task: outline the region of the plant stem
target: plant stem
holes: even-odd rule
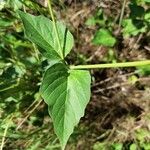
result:
[[[4,150],[3,149],[5,142],[5,138],[10,124],[12,120],[13,116],[11,116],[11,117],[7,123],[7,124],[4,131],[2,140],[0,148],[0,150]]]
[[[8,123],[6,127],[7,128],[5,128],[3,136],[1,145],[0,150],[3,150],[5,140],[5,136],[6,136],[9,125]]]
[[[123,3],[123,4],[120,17],[119,22],[119,27],[120,29],[121,25],[124,13],[126,2],[126,0],[124,0]]]
[[[127,62],[119,63],[103,64],[98,64],[88,65],[84,65],[70,66],[70,69],[90,69],[105,68],[111,68],[126,67],[137,67],[146,65],[150,65],[150,60],[146,60],[144,61]]]
[[[63,52],[61,45],[59,36],[56,22],[54,16],[51,4],[51,0],[48,0],[48,5],[49,11],[51,16],[54,29],[56,36],[57,42],[59,47],[59,51],[62,59],[64,59]]]

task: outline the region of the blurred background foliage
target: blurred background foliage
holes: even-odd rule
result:
[[[38,15],[44,15],[49,17],[45,1],[23,0],[0,0],[0,137],[1,149],[10,150],[42,150],[61,149],[58,140],[54,134],[52,124],[47,111],[47,107],[42,100],[39,93],[39,87],[43,73],[47,67],[51,62],[41,55],[36,46],[24,37],[23,27],[16,10],[20,9]],[[120,43],[134,37],[142,35],[142,43],[135,45],[135,49],[146,47],[146,51],[150,51],[149,43],[150,39],[150,35],[149,31],[150,27],[150,7],[149,9],[150,1],[148,0],[132,0],[127,7],[126,17],[121,19],[119,18],[120,14],[115,18],[109,13],[107,14],[102,7],[96,7],[95,11],[84,20],[84,26],[88,29],[86,30],[92,29],[92,37],[90,41],[93,45],[107,49],[106,53],[101,57],[95,60],[95,55],[98,56],[99,54],[92,52],[84,52],[87,50],[80,47],[80,41],[73,28],[69,23],[66,16],[66,20],[75,37],[76,45],[71,55],[67,58],[70,63],[79,64],[103,62],[103,63],[110,62],[115,62],[119,60],[130,61],[135,60],[131,58],[126,59],[121,50],[116,53],[115,49],[119,49],[122,47]],[[140,128],[134,134],[135,140],[125,142],[121,141],[115,142],[105,140],[105,137],[109,131],[102,134],[100,139],[97,134],[87,127],[85,119],[84,118],[79,127],[75,131],[71,138],[67,147],[68,150],[78,149],[109,150],[120,150],[124,149],[137,150],[143,149],[146,150],[150,150],[150,129]],[[150,74],[150,66],[146,66],[134,69],[136,74],[127,79],[129,82],[136,83],[140,77],[148,77]],[[72,0],[68,1],[60,1],[54,0],[53,2],[55,9],[56,17],[60,17],[57,13],[58,10],[66,11],[73,2]],[[148,52],[146,56],[141,58],[140,59],[150,59]],[[147,114],[145,120],[149,122],[150,118],[149,114]],[[144,90],[149,88],[149,85],[144,86]],[[133,49],[128,45],[126,49]],[[86,139],[89,139],[90,143],[86,143]],[[98,77],[93,77],[94,82]],[[76,51],[77,47],[82,51]],[[91,72],[99,77],[99,74]],[[79,5],[83,2],[78,1]],[[84,138],[84,143],[81,139]]]

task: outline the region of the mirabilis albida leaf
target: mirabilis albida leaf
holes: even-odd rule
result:
[[[22,12],[23,11],[18,11],[21,18],[24,26],[25,32],[26,37],[32,42],[39,46],[39,47],[43,49],[47,52],[47,57],[48,55],[50,59],[56,59],[61,60],[61,50],[63,51],[64,58],[70,52],[73,46],[74,42],[72,34],[68,31],[66,27],[60,22],[58,22],[56,23],[58,31],[59,39],[60,39],[61,49],[60,49],[59,45],[57,41],[56,34],[54,31],[54,29],[52,21],[47,18],[43,16],[34,16],[30,14]]]
[[[63,58],[61,57],[61,53],[63,53],[64,57],[70,52],[73,46],[73,37],[63,24],[58,21],[56,25],[58,30],[58,34],[60,39],[60,43],[62,48],[60,50],[56,39],[56,35],[53,29],[52,21],[42,16],[35,16],[19,11],[19,14],[24,24],[25,34],[28,39],[46,51],[47,55],[50,60],[57,60],[55,64],[49,67],[45,73],[40,90],[42,96],[44,100],[48,105],[49,113],[53,121],[54,127],[55,132],[59,139],[63,150],[70,136],[73,132],[74,127],[78,124],[80,119],[84,114],[85,109],[90,99],[90,91],[91,77],[89,71],[81,70],[72,70],[63,62]]]
[[[46,72],[44,76],[41,88],[42,97],[44,98],[46,103],[48,104],[49,112],[54,124],[54,129],[60,141],[63,148],[66,144],[69,137],[73,131],[75,125],[76,126],[79,122],[80,118],[84,115],[84,111],[86,106],[89,101],[90,97],[90,84],[91,80],[89,72],[84,70],[67,70],[69,69],[65,65],[61,63],[57,63],[49,68]]]

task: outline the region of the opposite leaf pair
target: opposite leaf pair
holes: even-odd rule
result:
[[[73,37],[71,34],[62,23],[58,22],[56,24],[58,30],[58,34],[60,41],[60,46],[56,39],[57,36],[53,29],[54,27],[51,21],[43,16],[35,16],[19,11],[19,14],[23,22],[25,30],[25,34],[28,39],[32,42],[39,46],[39,47],[45,51],[44,55],[54,63],[45,73],[40,90],[42,96],[45,101],[48,105],[50,115],[53,121],[55,133],[56,133],[60,141],[63,150],[69,138],[72,133],[74,128],[78,123],[80,119],[84,114],[85,109],[90,99],[90,89],[91,77],[89,72],[84,70],[71,70],[67,65],[63,63],[63,59],[71,50],[74,42]],[[63,58],[62,57],[61,53],[63,54]]]

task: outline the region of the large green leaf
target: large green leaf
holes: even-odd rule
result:
[[[93,40],[91,41],[95,44],[98,45],[102,45],[112,47],[115,45],[116,41],[115,37],[113,37],[109,30],[108,30],[104,28],[103,28],[99,30],[98,30],[95,35]]]
[[[63,148],[66,144],[69,137],[73,131],[75,125],[76,126],[77,125],[80,119],[84,114],[85,108],[90,98],[90,87],[91,79],[90,75],[88,71],[80,70],[68,70],[67,66],[65,64],[61,63],[57,63],[49,68],[46,72],[44,76],[40,91],[41,91],[42,96],[47,104],[48,104],[49,112],[54,124],[54,129],[60,141]]]
[[[58,59],[56,58],[60,58],[62,52],[65,57],[68,54],[72,48],[74,43],[73,36],[61,22],[56,22],[61,46],[61,49],[60,49],[56,36],[53,25],[52,21],[43,16],[34,16],[24,12],[18,11],[21,18],[23,22],[25,30],[25,34],[27,38],[31,41],[36,44],[43,49],[48,53],[47,55],[48,57]]]

